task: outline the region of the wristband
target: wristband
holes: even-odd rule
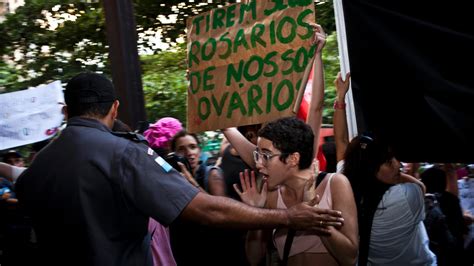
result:
[[[342,102],[338,102],[337,99],[334,103],[333,108],[336,109],[345,109],[346,107],[346,103],[344,102],[340,103]]]

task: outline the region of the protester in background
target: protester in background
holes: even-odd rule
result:
[[[170,243],[169,230],[158,222],[150,217],[148,225],[148,231],[151,237],[150,246],[153,259],[153,266],[173,266],[177,264],[173,256]],[[150,147],[152,147],[156,151],[161,148],[167,148],[160,151],[166,154],[169,150],[169,142],[172,136],[171,134],[166,135],[169,139],[160,138],[156,136],[160,133],[148,131],[148,133],[146,138]],[[131,128],[120,120],[116,119],[113,126],[112,131],[117,133],[118,132],[127,133],[132,132]],[[158,120],[151,128],[150,130],[157,130],[158,127],[164,130],[163,127],[159,127],[162,121]],[[179,125],[181,124],[176,120]]]
[[[240,201],[240,198],[233,188],[233,185],[240,183],[240,173],[251,168],[243,161],[235,148],[224,137],[221,144],[220,153],[220,164],[218,165],[222,170],[226,186],[226,190],[227,196]],[[227,261],[224,263],[229,266],[243,266],[248,265],[245,253],[245,239],[247,234],[247,230],[220,230],[220,244],[218,247],[218,252],[223,261]],[[251,125],[239,126],[237,129],[246,139],[255,144],[257,143],[257,133],[261,126],[261,124]]]
[[[439,167],[433,167],[424,171],[421,175],[421,179],[426,187],[427,197],[426,202],[431,202],[431,205],[439,205],[440,210],[439,217],[433,217],[429,211],[425,222],[430,240],[430,248],[437,256],[438,265],[472,265],[467,262],[467,258],[464,249],[464,236],[468,234],[468,228],[465,223],[458,196],[447,190],[448,179],[452,179],[456,182],[457,178],[456,173],[451,164],[442,166],[449,172],[447,173]]]
[[[359,219],[360,248],[359,252],[358,265],[436,265],[436,256],[429,250],[428,240],[423,222],[424,218],[424,186],[419,180],[400,172],[401,165],[386,142],[368,135],[362,135],[355,137],[349,144],[345,107],[345,96],[349,88],[349,72],[344,81],[339,73],[335,81],[337,97],[334,106],[334,129],[338,160],[341,161],[342,171],[349,179],[353,190]]]
[[[25,170],[23,156],[18,152],[14,150],[8,150],[3,156],[3,161],[0,165],[0,199],[5,202],[2,203],[16,204],[17,202],[14,186],[17,179],[24,170]]]
[[[466,171],[464,175],[458,181],[459,197],[462,208],[464,212],[463,214],[466,222],[470,229],[469,235],[466,237],[464,246],[466,250],[466,254],[471,254],[468,259],[470,264],[474,264],[474,256],[471,255],[474,254],[474,164],[470,164],[465,166]]]
[[[14,150],[10,150],[5,154],[4,159],[3,157],[4,162],[0,162],[0,188],[6,188],[9,190],[1,196],[4,199],[11,203],[16,203],[17,201],[14,191],[14,185],[19,176],[23,173],[26,169],[23,158],[20,153]],[[48,144],[50,140],[45,140],[39,142],[33,143],[31,147],[31,151],[29,157],[31,162],[39,151]]]
[[[150,125],[148,129],[143,133],[148,142],[150,147],[156,151],[160,156],[165,157],[171,152],[171,140],[175,134],[179,132],[183,129],[181,123],[178,119],[171,117],[165,117],[158,120],[153,124]]]
[[[188,178],[188,181],[196,187],[216,196],[226,196],[225,187],[225,183],[223,179],[222,172],[219,167],[212,166],[208,166],[201,161],[200,162],[201,154],[201,149],[199,139],[195,134],[189,133],[186,131],[181,131],[174,135],[171,141],[171,149],[178,155],[185,157],[189,163],[191,168],[191,174],[193,178]]]
[[[17,203],[16,195],[14,191],[14,184],[19,176],[26,168],[24,167],[19,167],[15,166],[5,163],[0,163],[0,200],[4,201],[8,203],[13,204]]]
[[[0,204],[2,204],[2,208],[4,203],[13,203],[11,204],[17,203],[17,201],[14,190],[14,180],[11,178],[15,176],[18,177],[19,173],[21,173],[21,170],[13,170],[15,169],[19,169],[14,166],[4,163],[0,163]]]
[[[36,249],[36,240],[35,233],[32,228],[31,219],[24,213],[22,209],[18,208],[18,200],[15,193],[15,184],[17,179],[26,169],[26,167],[12,165],[4,163],[0,163],[0,191],[9,191],[1,195],[5,202],[0,202],[0,211],[1,215],[0,230],[0,242],[5,245],[0,247],[3,252],[2,257],[2,262],[6,265],[31,265],[35,263],[37,258]],[[50,140],[45,140],[31,144],[31,151],[29,157],[31,162],[42,148],[46,146]],[[23,160],[15,165],[24,165]],[[6,160],[11,163],[15,164],[15,160]],[[18,158],[18,154],[14,154],[13,158]]]
[[[170,236],[172,251],[178,265],[220,265],[224,263],[220,256],[219,250],[223,245],[219,234],[222,230],[217,230],[200,224],[195,222],[183,221],[177,221],[170,226]],[[171,141],[171,148],[174,153],[187,159],[189,163],[191,171],[189,173],[183,166],[182,170],[183,174],[190,183],[197,188],[206,193],[217,196],[225,196],[225,183],[223,179],[222,172],[219,167],[212,166],[208,166],[200,160],[201,156],[201,150],[200,143],[196,135],[183,130],[174,135]]]
[[[24,167],[24,159],[22,155],[18,152],[15,150],[8,150],[3,156],[3,162],[17,167]]]
[[[158,120],[153,124],[149,125],[148,129],[144,131],[144,135],[148,142],[151,148],[164,158],[168,158],[169,153],[172,152],[170,147],[171,140],[175,134],[183,129],[180,121],[172,117],[165,117]],[[171,246],[170,235],[169,228],[162,225],[150,217],[149,227],[149,231],[152,236],[151,246],[154,259],[154,266],[162,265],[171,266],[176,265]]]
[[[226,191],[229,197],[234,198],[232,199],[240,200],[240,198],[233,188],[233,184],[238,184],[240,181],[240,173],[247,169],[249,170],[252,169],[249,165],[244,162],[235,147],[232,146],[228,140],[224,136],[221,146],[220,151],[221,157],[219,167],[222,169],[226,186]],[[255,145],[257,144],[258,131],[261,127],[261,123],[256,125],[252,125],[240,126],[236,129],[249,141]]]
[[[404,163],[403,166],[403,172],[408,175],[415,177],[416,179],[420,179],[420,172],[419,174],[420,163]]]

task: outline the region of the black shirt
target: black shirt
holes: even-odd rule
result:
[[[242,160],[240,156],[232,155],[231,150],[232,146],[228,145],[223,151],[221,164],[220,166],[223,172],[226,185],[226,191],[229,196],[230,197],[236,200],[241,201],[240,197],[235,191],[233,187],[234,183],[240,185],[240,172],[244,172],[247,169],[252,170],[250,166],[249,166]]]
[[[166,226],[174,221],[199,191],[191,185],[176,171],[168,168],[161,159],[147,145],[112,135],[109,129],[97,120],[82,118],[70,118],[67,127],[58,138],[38,154],[31,166],[19,178],[16,185],[19,201],[31,216],[40,248],[42,262],[49,265],[152,265],[148,231],[147,233],[148,218],[152,217]]]

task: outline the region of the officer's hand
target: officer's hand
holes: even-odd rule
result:
[[[288,217],[289,227],[298,230],[313,230],[316,234],[323,235],[329,235],[329,231],[327,227],[332,226],[340,228],[343,224],[344,220],[340,211],[319,208],[314,206],[317,203],[318,197],[315,197],[311,202],[305,203],[300,203],[295,205],[288,209]]]

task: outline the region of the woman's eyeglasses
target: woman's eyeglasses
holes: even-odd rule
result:
[[[283,155],[286,153],[275,154],[271,154],[259,152],[260,151],[255,150],[254,152],[253,150],[253,157],[255,162],[257,163],[261,160],[260,159],[262,160],[262,164],[266,165],[273,157]]]

